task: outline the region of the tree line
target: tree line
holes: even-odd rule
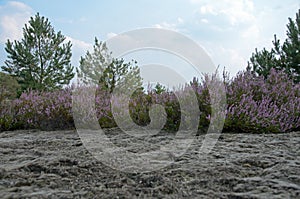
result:
[[[60,31],[56,32],[47,18],[38,13],[32,17],[23,29],[23,39],[13,41],[7,40],[5,47],[7,54],[7,58],[0,74],[0,101],[4,98],[13,98],[25,91],[30,90],[50,91],[63,88],[64,85],[68,85],[76,74],[85,83],[92,83],[100,86],[107,90],[111,93],[115,87],[133,79],[136,81],[131,83],[135,88],[143,86],[139,68],[136,61],[126,62],[124,59],[114,58],[104,42],[95,39],[92,52],[87,51],[85,55],[81,57],[78,68],[74,68],[71,64],[72,51],[71,50],[72,45],[70,41],[66,42],[66,38]],[[294,21],[290,17],[287,26],[286,38],[283,43],[274,35],[273,47],[270,50],[264,49],[258,52],[257,48],[250,58],[246,69],[257,75],[267,78],[272,68],[279,70],[284,70],[295,83],[300,83],[300,8]]]

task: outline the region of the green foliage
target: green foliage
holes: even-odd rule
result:
[[[5,116],[0,117],[0,132],[7,130],[13,130],[22,128],[22,126],[18,126],[17,123],[16,124],[13,120],[13,117],[9,115],[5,115]]]
[[[17,96],[17,92],[20,88],[20,86],[14,77],[11,76],[7,74],[0,72],[0,103],[1,103],[5,100],[11,100],[16,98]]]
[[[251,70],[261,76],[267,77],[269,75],[271,68],[279,70],[284,70],[290,77],[294,79],[295,82],[300,82],[300,23],[300,8],[296,14],[296,18],[294,22],[290,17],[287,26],[287,39],[281,44],[279,39],[274,35],[273,48],[269,51],[264,48],[262,51],[255,50],[255,53],[253,53],[248,64],[247,70]]]
[[[129,107],[130,116],[135,123],[141,126],[145,126],[149,124],[150,122],[149,111],[150,107],[152,104],[152,100],[151,96],[146,94],[141,90],[136,90],[133,94],[130,100]]]
[[[18,82],[21,86],[22,91],[29,89],[38,90],[51,90],[60,88],[64,85],[69,84],[70,80],[74,77],[73,68],[71,65],[71,42],[65,42],[65,38],[60,31],[56,33],[47,18],[40,16],[38,12],[33,19],[33,17],[31,17],[28,25],[27,23],[23,29],[23,40],[11,42],[10,40],[7,41],[5,49],[8,54],[5,64],[7,66],[2,66],[2,70],[16,77]]]
[[[141,87],[142,83],[140,75],[140,71],[137,65],[136,61],[125,63],[124,59],[112,58],[111,54],[108,50],[106,44],[102,42],[95,38],[95,42],[92,53],[88,51],[84,57],[81,56],[80,65],[77,69],[77,73],[80,80],[84,83],[92,83],[98,85],[112,93],[116,87],[129,91],[134,90]]]
[[[99,125],[102,127],[100,128],[112,128],[117,127],[117,125],[114,120],[111,112],[109,112],[109,114],[105,117],[103,117],[99,118],[98,123],[99,121]]]
[[[156,94],[160,94],[166,91],[166,87],[158,83],[157,83],[154,89],[155,89]]]
[[[167,119],[165,125],[163,129],[165,130],[178,131],[180,123],[184,121],[181,121],[181,111],[179,102],[177,98],[174,93],[171,92],[169,95],[172,96],[173,100],[169,100],[162,104],[165,108],[166,113],[167,115]]]

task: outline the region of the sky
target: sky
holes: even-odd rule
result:
[[[22,0],[18,1],[0,0],[0,66],[3,65],[7,55],[4,49],[7,40],[20,40],[22,36],[22,29],[29,19],[38,12],[49,19],[56,32],[60,30],[73,45],[72,50],[73,54],[72,63],[76,68],[79,64],[80,56],[84,56],[87,50],[92,48],[95,36],[102,42],[120,33],[140,28],[163,28],[179,32],[193,40],[202,47],[211,58],[214,64],[229,71],[231,75],[235,75],[238,71],[245,70],[249,58],[257,47],[260,51],[263,47],[270,48],[275,34],[283,41],[286,37],[286,25],[290,16],[294,20],[296,13],[300,7],[300,0],[218,0],[106,0],[76,0]],[[136,54],[138,62],[143,62],[143,56]],[[152,59],[158,57],[153,55]],[[144,58],[149,60],[149,56]]]

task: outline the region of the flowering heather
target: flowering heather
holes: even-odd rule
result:
[[[220,101],[211,101],[211,99],[219,99],[224,102],[226,99],[220,98],[221,91],[216,90],[220,81],[212,81],[217,78],[217,74],[213,74],[210,78],[207,74],[201,81],[195,77],[189,85],[185,85],[180,89],[173,91],[164,90],[163,92],[156,92],[155,89],[149,89],[146,93],[141,90],[135,91],[128,102],[123,95],[113,96],[108,92],[97,88],[92,89],[82,86],[76,87],[71,87],[61,90],[50,92],[29,91],[24,93],[17,99],[0,105],[0,131],[29,128],[38,128],[48,130],[74,128],[74,119],[77,126],[96,119],[97,123],[102,127],[117,127],[115,117],[123,118],[125,123],[131,120],[136,124],[142,126],[146,126],[150,124],[151,120],[151,115],[164,115],[166,119],[163,129],[168,130],[177,131],[181,127],[186,128],[197,123],[200,130],[206,130],[211,121],[215,119],[213,115],[227,114],[224,126],[224,131],[239,132],[264,132],[268,133],[277,132],[286,132],[300,129],[300,84],[294,84],[285,73],[272,70],[267,79],[257,76],[248,72],[241,72],[233,79],[224,81],[227,96],[227,105],[225,113],[223,109],[217,110],[211,108]],[[194,110],[191,101],[194,95],[197,98],[200,114]],[[74,92],[81,92],[77,100],[77,104],[72,103],[72,98]],[[152,109],[150,108],[157,103],[165,108],[163,113],[158,109]],[[79,118],[73,118],[73,111],[83,114]],[[214,90],[214,97],[211,96],[210,90]],[[112,101],[115,106],[112,113]],[[189,116],[192,112],[193,117]]]
[[[249,72],[241,72],[227,85],[227,101],[228,105],[227,112],[227,116],[225,124],[225,129],[229,131],[258,132],[284,132],[299,129],[300,125],[300,85],[293,83],[284,72],[277,72],[274,68],[266,80],[262,76],[257,77]]]
[[[66,89],[52,92],[48,92],[30,91],[22,93],[19,99],[14,100],[10,103],[12,107],[9,115],[12,119],[13,125],[12,123],[8,129],[23,128],[38,128],[46,130],[62,129],[69,128],[73,126],[71,107],[71,87]],[[0,118],[4,118],[6,115],[1,112]],[[5,125],[1,122],[1,129],[4,130],[2,125]]]

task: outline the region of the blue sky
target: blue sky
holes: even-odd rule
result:
[[[78,66],[80,56],[84,55],[87,49],[90,49],[94,41],[95,36],[104,41],[113,35],[138,28],[150,27],[165,28],[177,31],[191,38],[204,48],[211,57],[215,65],[225,66],[228,71],[233,75],[238,71],[244,70],[251,55],[255,48],[271,47],[274,34],[276,34],[281,40],[285,39],[286,25],[288,21],[288,17],[295,19],[295,15],[300,6],[300,0],[275,0],[271,1],[263,0],[153,0],[112,0],[108,1],[100,0],[86,0],[82,1],[66,0],[22,0],[18,1],[0,0],[0,65],[3,65],[6,58],[6,53],[4,49],[5,43],[7,39],[13,40],[22,38],[22,28],[29,18],[37,12],[48,18],[56,31],[61,31],[73,44],[73,55],[72,62],[74,66]]]

